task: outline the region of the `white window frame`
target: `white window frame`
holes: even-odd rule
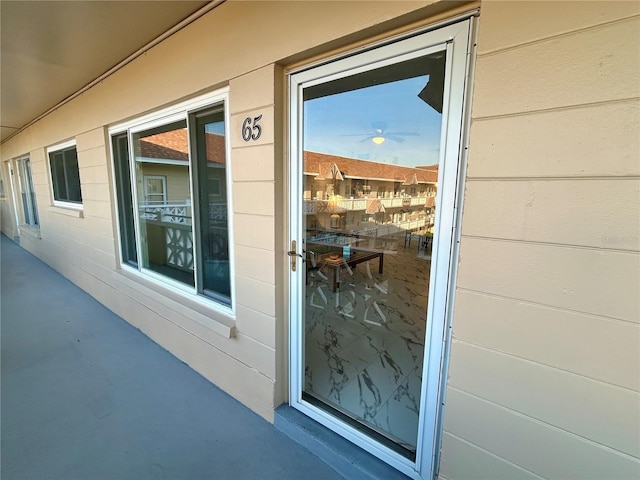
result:
[[[468,60],[471,39],[475,33],[471,17],[475,12],[470,13],[424,30],[375,44],[343,56],[289,72],[289,121],[291,161],[289,167],[290,196],[289,201],[290,214],[293,219],[302,219],[301,204],[303,188],[301,184],[303,145],[302,136],[303,108],[302,93],[305,88],[325,83],[349,75],[400,62],[436,51],[446,50],[447,57],[443,112],[438,178],[437,203],[440,210],[433,240],[433,261],[430,275],[425,352],[416,458],[414,462],[364,434],[322,409],[302,399],[304,366],[301,362],[304,350],[302,316],[303,272],[291,273],[289,285],[290,298],[289,361],[290,368],[289,404],[410,477],[421,480],[433,478],[437,475],[442,428],[442,418],[448,356],[448,342],[453,311],[462,202],[462,190],[464,185],[466,132],[469,122],[465,102],[469,101],[468,80],[472,62]],[[303,237],[302,222],[294,222],[289,233],[289,243],[295,239],[301,246]],[[444,319],[435,323],[433,318]]]
[[[128,134],[131,183],[135,186],[135,156],[131,149],[131,134],[179,121],[185,121],[189,126],[189,114],[219,105],[223,105],[225,128],[225,137],[227,209],[230,289],[231,303],[227,305],[198,293],[196,260],[200,254],[195,238],[197,233],[195,222],[192,222],[192,238],[194,238],[194,275],[196,285],[193,287],[140,267],[141,251],[139,218],[134,213],[134,222],[138,263],[137,269],[125,263],[121,257],[122,250],[119,211],[115,208],[117,236],[119,248],[118,253],[121,268],[139,278],[170,288],[178,294],[204,307],[209,308],[235,320],[236,305],[234,233],[233,220],[232,169],[230,139],[230,129],[229,88],[226,87],[142,116],[111,126],[108,130],[110,142],[114,135]],[[198,190],[191,172],[191,161],[180,162],[189,166],[191,201]],[[111,154],[112,178],[115,178],[115,161],[113,148]],[[132,200],[134,212],[138,212],[138,200],[134,194]],[[114,197],[118,201],[117,187],[114,180],[112,186]]]
[[[75,139],[70,140],[53,145],[47,148],[46,153],[46,159],[48,175],[50,182],[50,192],[52,203],[55,206],[71,210],[82,212],[84,208],[83,201],[79,203],[63,201],[55,199],[54,182],[53,173],[51,167],[51,161],[50,154],[62,150],[72,147],[76,147],[76,155],[78,155],[78,171],[79,169],[79,156],[77,150],[77,144]],[[80,189],[82,189],[82,183],[80,180]]]
[[[145,199],[148,204],[149,200],[149,195],[157,196],[162,195],[162,204],[167,204],[167,180],[166,176],[162,175],[144,175],[143,179],[144,185],[144,191]],[[162,184],[162,193],[153,193],[149,194],[147,181],[148,179],[155,180],[160,180]]]

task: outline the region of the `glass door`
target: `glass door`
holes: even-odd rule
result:
[[[292,233],[303,259],[302,267],[292,274],[292,292],[296,292],[296,309],[292,314],[292,399],[291,403],[395,464],[418,470],[426,434],[433,450],[438,401],[425,418],[427,396],[438,395],[442,364],[430,365],[432,335],[439,333],[441,355],[453,243],[454,206],[458,175],[462,91],[457,91],[452,111],[452,87],[463,90],[464,74],[454,82],[453,76],[464,72],[467,33],[467,23],[447,28],[465,40],[456,48],[434,32],[413,37],[293,75],[291,87],[295,139],[292,150],[297,156],[291,185],[297,207]]]

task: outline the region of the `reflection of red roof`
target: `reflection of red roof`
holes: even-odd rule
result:
[[[304,151],[304,172],[323,178],[331,178],[330,169],[335,165],[339,168],[339,173],[351,178],[378,179],[400,182],[407,184],[424,183],[437,183],[438,165],[407,167],[331,155],[316,152]],[[141,156],[148,158],[188,161],[188,142],[186,129],[179,129],[144,137],[140,142]],[[207,161],[225,164],[225,148],[224,135],[206,133],[206,139]]]
[[[188,150],[187,133],[186,129],[180,129],[144,137],[140,142],[141,156],[147,158],[177,160],[188,161]]]
[[[325,175],[327,168],[335,163],[338,167],[341,173],[348,177],[354,178],[371,179],[380,179],[399,182],[410,182],[414,176],[418,183],[437,183],[437,165],[417,168],[386,164],[331,155],[316,152],[304,151],[304,172],[308,174]]]
[[[225,164],[226,153],[224,135],[210,133],[206,133],[206,139],[207,161],[221,164]]]
[[[365,213],[370,214],[374,214],[380,212],[386,212],[385,208],[380,199],[367,199],[366,204],[366,208]]]
[[[188,141],[186,129],[179,129],[144,137],[140,142],[141,156],[146,158],[188,161],[189,157],[188,152]],[[207,160],[210,162],[225,164],[225,148],[224,135],[206,133],[206,142]]]

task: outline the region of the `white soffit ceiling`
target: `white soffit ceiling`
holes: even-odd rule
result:
[[[2,141],[109,70],[120,62],[206,5],[210,1],[54,1],[0,0],[0,117]]]

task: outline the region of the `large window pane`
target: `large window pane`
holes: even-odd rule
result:
[[[229,260],[226,177],[226,159],[224,114],[222,110],[199,115],[195,118],[196,132],[196,169],[198,190],[200,241],[202,281],[201,293],[215,298],[227,304],[231,303],[230,290]]]
[[[160,127],[133,134],[133,148],[135,156],[135,173],[139,223],[140,227],[141,267],[146,268],[185,284],[194,286],[194,263],[188,143],[188,135],[186,121],[180,121]],[[151,195],[145,185],[145,177],[166,177],[166,203],[158,204],[156,197]]]

